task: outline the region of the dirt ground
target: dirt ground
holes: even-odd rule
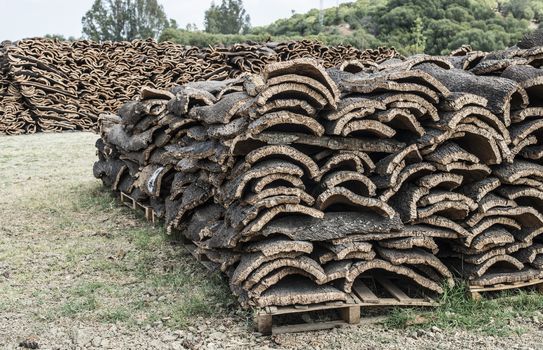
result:
[[[92,165],[95,159],[94,142],[98,136],[88,133],[66,133],[0,137],[0,349],[17,349],[20,345],[39,345],[40,349],[344,349],[543,349],[543,315],[539,312],[527,315],[512,312],[507,320],[507,329],[491,334],[475,327],[467,330],[462,326],[414,328],[388,328],[381,324],[351,326],[327,331],[266,337],[254,332],[250,313],[239,309],[221,278],[208,273],[181,248],[165,236],[164,231],[145,222],[141,216],[122,206],[92,177]]]

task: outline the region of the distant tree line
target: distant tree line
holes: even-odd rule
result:
[[[84,37],[95,40],[131,40],[141,38],[153,38],[163,41],[172,41],[184,45],[205,46],[222,44],[227,45],[247,41],[285,40],[306,38],[319,40],[327,44],[348,44],[361,49],[380,46],[394,47],[404,54],[424,53],[435,54],[445,54],[464,44],[469,44],[475,49],[487,51],[502,49],[516,43],[523,35],[536,27],[543,18],[543,0],[359,0],[332,8],[326,9],[321,13],[317,8],[304,14],[293,14],[290,18],[280,19],[267,26],[251,28],[250,19],[243,6],[243,0],[222,0],[218,3],[213,2],[205,13],[204,30],[200,31],[195,24],[189,23],[181,30],[175,22],[167,17],[162,6],[155,0],[95,0],[91,8],[82,19]],[[60,39],[64,38],[57,36],[51,36]]]

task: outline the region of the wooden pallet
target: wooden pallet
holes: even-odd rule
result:
[[[127,206],[135,210],[142,209],[144,213],[146,219],[154,224],[158,219],[158,218],[153,208],[151,207],[138,202],[134,198],[127,194],[121,191],[120,194],[120,201]]]
[[[356,280],[346,302],[337,302],[308,305],[282,306],[274,306],[257,309],[255,315],[255,324],[258,331],[265,335],[321,330],[334,328],[350,324],[369,323],[383,321],[384,316],[361,318],[361,313],[363,308],[399,306],[403,307],[438,306],[437,302],[430,297],[418,298],[409,297],[398,282],[385,277],[380,277],[373,279],[373,283],[381,288],[388,296],[377,296],[368,286],[370,278],[360,278]],[[329,321],[309,323],[288,324],[279,326],[273,324],[274,319],[281,315],[309,313],[323,310],[338,314],[340,318]]]
[[[543,293],[543,278],[538,278],[523,282],[519,282],[499,284],[488,286],[480,286],[468,285],[468,296],[475,300],[480,300],[482,297],[481,293],[502,291],[505,290],[520,289],[528,287],[534,287],[538,292]]]

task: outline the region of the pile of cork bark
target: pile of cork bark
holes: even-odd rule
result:
[[[382,49],[360,51],[348,46],[328,47],[312,41],[258,44],[240,44],[229,47],[200,48],[182,46],[167,42],[160,43],[150,40],[138,40],[130,42],[102,42],[83,41],[65,42],[47,39],[27,39],[14,43],[5,42],[0,45],[0,134],[32,133],[41,131],[52,132],[68,130],[95,130],[99,113],[116,111],[126,102],[136,97],[142,86],[165,89],[192,81],[213,80],[222,80],[235,77],[244,72],[259,73],[267,63],[292,59],[298,57],[313,57],[326,67],[334,66],[345,60],[358,59],[368,66],[397,55],[394,50]]]
[[[94,166],[94,174],[115,191],[121,191],[154,208],[157,215],[164,218],[169,232],[178,231],[197,246],[198,253],[217,264],[229,279],[231,289],[244,305],[264,306],[302,304],[344,300],[360,278],[391,274],[420,290],[439,294],[459,275],[480,286],[522,281],[543,277],[543,215],[543,143],[543,70],[543,49],[533,37],[508,50],[486,54],[462,48],[449,57],[415,56],[405,59],[390,59],[376,65],[351,59],[328,69],[315,60],[303,59],[267,64],[260,74],[243,74],[234,79],[187,83],[166,91],[144,88],[138,100],[127,103],[115,114],[104,114],[100,119],[99,159]]]

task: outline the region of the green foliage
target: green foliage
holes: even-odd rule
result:
[[[217,5],[213,2],[210,7],[205,13],[205,31],[209,33],[220,34],[218,33],[227,34],[234,34],[247,33],[250,28],[250,18],[244,9],[242,0],[222,0],[221,4]]]
[[[539,21],[543,12],[543,1],[539,0],[359,0],[354,2],[343,4],[338,7],[324,10],[322,27],[318,21],[319,11],[315,9],[303,14],[296,14],[289,18],[279,20],[267,26],[255,28],[250,32],[255,34],[276,36],[341,35],[345,37],[345,42],[354,42],[356,47],[365,48],[377,45],[394,47],[404,54],[411,54],[425,52],[431,54],[445,54],[464,44],[470,44],[475,49],[488,51],[501,49],[515,44],[530,28],[530,20]],[[359,42],[355,38],[360,36],[365,38]]]
[[[120,41],[138,39],[157,38],[163,30],[171,25],[176,26],[175,21],[169,22],[162,6],[158,4],[157,0],[95,0],[90,10],[86,13],[82,19],[83,29],[83,35],[89,39],[102,41],[105,40]]]

